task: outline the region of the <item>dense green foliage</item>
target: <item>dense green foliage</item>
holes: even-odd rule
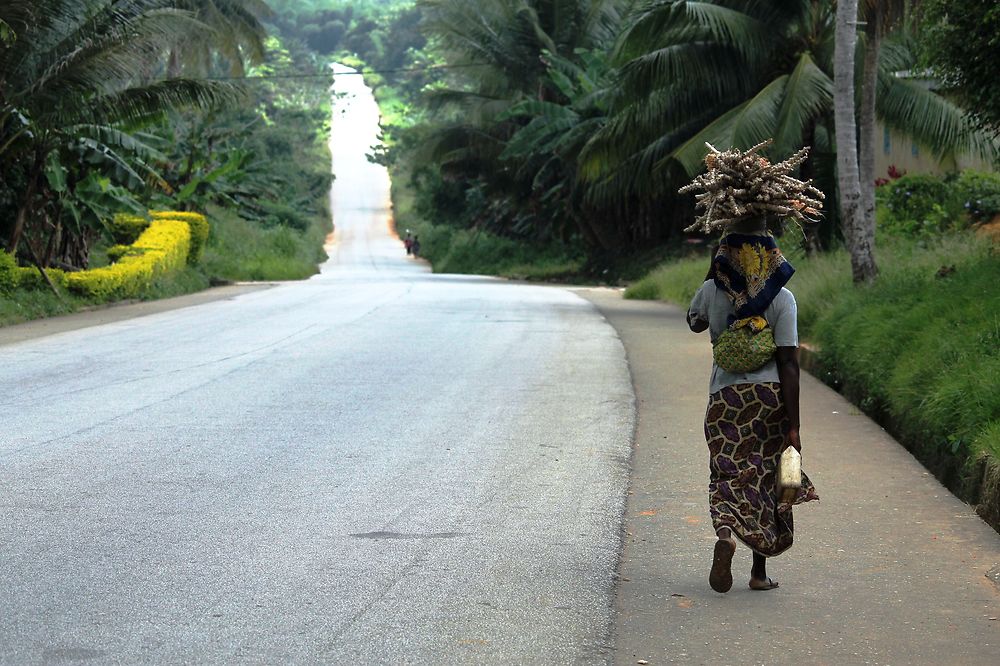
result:
[[[31,261],[87,266],[90,242],[101,232],[102,220],[123,209],[140,209],[137,192],[166,186],[151,163],[162,155],[139,129],[159,121],[171,108],[213,108],[236,101],[238,91],[227,83],[179,78],[165,79],[155,74],[173,38],[182,34],[206,36],[202,26],[168,0],[11,0],[0,5],[0,19],[9,29],[0,47],[0,232],[9,251],[21,251]]]
[[[196,232],[192,262],[202,253],[206,261],[170,275],[155,276],[145,297],[189,291],[219,280],[302,278],[314,272],[330,227],[327,196],[331,176],[326,138],[330,111],[325,62],[296,41],[267,36],[263,20],[272,15],[266,3],[255,0],[13,0],[0,4],[0,19],[5,27],[0,50],[0,213],[0,237],[24,267],[39,264],[62,281],[59,268],[71,272],[126,259],[121,244],[136,240],[116,238],[113,220],[122,213],[144,214],[148,209],[212,211],[212,237]],[[115,289],[91,293],[87,298],[43,293],[50,286],[36,268],[16,292],[0,295],[5,322],[68,309],[114,297]],[[224,79],[244,72],[252,78],[242,86]]]
[[[996,74],[996,64],[1000,59],[1000,4],[989,0],[923,0],[924,37],[922,41],[928,61],[945,84],[955,92],[983,127],[1000,137],[1000,79]]]
[[[383,77],[396,90],[380,99],[408,112],[408,122],[387,119],[387,133],[393,140],[385,161],[419,164],[400,185],[416,190],[417,213],[427,221],[505,238],[558,254],[584,251],[588,270],[595,275],[652,246],[679,242],[691,218],[692,200],[675,192],[700,169],[706,140],[721,148],[746,147],[774,136],[771,157],[783,157],[805,144],[814,148],[800,175],[813,178],[828,193],[826,217],[808,243],[812,247],[837,245],[832,107],[833,2],[789,2],[656,0],[642,3],[623,0],[547,0],[501,1],[423,0],[417,3],[428,42],[410,45],[411,63],[444,63],[439,79],[416,96],[392,76]],[[920,81],[898,73],[916,70],[916,52],[908,21],[891,21],[878,55],[876,111],[884,125],[908,136],[930,153],[942,157],[963,153],[993,159],[996,147],[973,126],[962,110]]]
[[[1000,174],[968,170],[957,175],[943,178],[927,174],[904,175],[881,186],[878,193],[881,205],[879,227],[880,232],[907,237],[933,237],[944,231],[964,229],[972,224],[987,222],[1000,213]]]
[[[411,65],[419,57],[418,52],[426,43],[426,39],[419,30],[420,14],[411,0],[272,0],[270,4],[276,9],[274,21],[285,36],[301,40],[311,49],[324,55],[354,54],[370,67],[379,70],[404,68]]]

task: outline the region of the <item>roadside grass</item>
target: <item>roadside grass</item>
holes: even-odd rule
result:
[[[534,246],[481,231],[464,230],[446,226],[418,222],[410,225],[411,230],[419,234],[421,242],[421,252],[432,264],[435,273],[479,274],[496,275],[513,279],[544,281],[562,279],[578,274],[583,265],[583,259],[572,255],[559,248]]]
[[[408,232],[419,236],[422,256],[430,262],[435,273],[447,273],[492,275],[518,280],[576,282],[588,280],[582,273],[585,264],[583,251],[556,245],[538,245],[501,237],[482,230],[461,229],[450,225],[432,223],[419,217],[414,210],[414,191],[409,185],[409,174],[406,165],[390,166],[394,223],[397,232],[402,238]]]
[[[953,491],[972,503],[986,504],[980,514],[1000,510],[1000,491],[988,497],[989,477],[982,466],[1000,470],[1000,316],[996,287],[1000,282],[1000,263],[994,246],[970,233],[957,233],[930,240],[879,239],[878,260],[882,272],[874,285],[854,288],[851,283],[849,261],[844,250],[808,258],[792,248],[787,254],[798,270],[789,285],[799,305],[799,325],[802,338],[818,348],[816,374],[854,401],[861,409],[881,422]],[[685,307],[703,280],[709,260],[707,255],[667,263],[627,289],[626,298],[663,299]]]
[[[268,281],[304,279],[316,273],[318,265],[327,258],[322,248],[325,237],[329,232],[329,219],[313,219],[306,231],[302,232],[283,226],[263,227],[257,223],[241,219],[233,210],[214,207],[207,212],[213,226],[199,268],[211,281]]]
[[[0,294],[0,327],[24,322],[35,319],[72,313],[92,305],[88,300],[64,292],[62,300],[50,291],[34,290],[18,290],[8,294]]]

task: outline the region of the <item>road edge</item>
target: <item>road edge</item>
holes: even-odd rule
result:
[[[0,327],[0,347],[37,339],[53,335],[117,322],[228,299],[274,287],[277,283],[241,283],[211,288],[180,296],[150,301],[120,303],[59,316],[42,318],[8,326]]]

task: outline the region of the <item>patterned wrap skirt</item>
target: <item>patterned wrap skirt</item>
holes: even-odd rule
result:
[[[711,517],[716,531],[724,526],[755,552],[766,557],[773,557],[790,548],[793,542],[792,505],[818,499],[814,486],[803,472],[802,488],[792,503],[778,503],[776,484],[776,471],[790,425],[783,402],[779,382],[729,385],[710,396],[705,423],[705,434],[710,454],[709,500]]]

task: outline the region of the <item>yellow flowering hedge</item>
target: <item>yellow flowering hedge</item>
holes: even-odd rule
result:
[[[190,226],[191,236],[190,251],[188,257],[188,263],[193,264],[197,263],[201,256],[210,232],[210,226],[206,217],[200,213],[192,212],[158,211],[150,211],[150,216],[155,220],[177,220],[185,222]]]
[[[157,276],[183,268],[185,263],[195,264],[200,257],[208,238],[210,227],[205,215],[191,212],[151,211],[148,218],[129,214],[118,214],[107,224],[117,244],[108,248],[107,255],[115,264],[106,267],[76,272],[67,272],[57,269],[47,269],[46,272],[54,284],[82,295],[101,300],[120,298],[133,298],[141,295]],[[36,268],[18,266],[16,260],[8,253],[0,251],[0,293],[12,292],[15,288],[30,289],[47,289],[48,285]]]
[[[116,263],[111,266],[66,274],[66,284],[70,290],[83,295],[104,300],[115,298],[132,298],[141,295],[159,275],[183,268],[188,256],[191,240],[191,229],[188,223],[178,220],[153,220],[139,236],[128,252]]]

